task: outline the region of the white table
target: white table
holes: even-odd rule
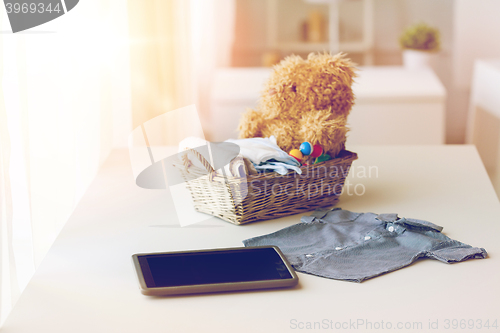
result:
[[[446,90],[432,70],[411,70],[398,66],[379,66],[377,67],[360,67],[359,75],[353,87],[356,98],[355,104],[349,117],[350,131],[348,135],[348,144],[440,144],[445,142],[445,110]],[[216,130],[212,132],[212,141],[220,141],[237,137],[237,126],[242,113],[247,108],[255,108],[264,84],[272,70],[268,68],[227,68],[218,70],[215,75],[212,91],[211,123]]]
[[[491,179],[498,195],[500,196],[500,59],[492,60],[485,60],[476,60],[474,67],[474,72],[471,91],[471,96],[467,129],[467,143],[475,144]]]
[[[156,332],[292,332],[305,323],[325,320],[344,325],[361,320],[372,322],[373,331],[363,326],[348,331],[358,332],[381,331],[380,325],[421,325],[410,332],[442,332],[447,319],[470,320],[500,320],[500,259],[497,255],[500,251],[500,206],[474,146],[390,146],[372,147],[349,147],[360,154],[348,179],[352,191],[356,184],[363,184],[366,193],[361,196],[343,194],[339,206],[353,211],[382,213],[397,212],[401,216],[426,219],[442,226],[448,236],[474,246],[484,247],[490,254],[489,258],[448,265],[434,260],[423,260],[403,269],[369,280],[360,284],[326,279],[299,273],[299,286],[293,289],[160,298],[143,296],[139,291],[130,256],[134,253],[240,246],[243,239],[271,232],[300,221],[298,216],[240,226],[233,225],[214,218],[201,224],[183,228],[177,226],[171,200],[166,191],[141,189],[134,185],[126,151],[114,151],[81,201],[6,321],[1,333]],[[372,177],[361,178],[363,169],[372,166]],[[440,330],[429,330],[429,324],[437,320]]]

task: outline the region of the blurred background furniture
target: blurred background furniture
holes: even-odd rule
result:
[[[350,116],[349,122],[352,129],[348,136],[348,143],[361,144],[443,144],[445,139],[445,108],[446,90],[432,70],[412,71],[399,66],[383,66],[379,67],[362,67],[353,87],[357,99]],[[255,108],[264,84],[272,70],[269,68],[225,68],[216,70],[212,89],[211,140],[220,141],[237,137],[236,129],[242,112],[247,108]]]
[[[498,196],[500,196],[500,59],[480,59],[475,61],[472,81],[471,96],[467,129],[467,143],[475,144]]]
[[[347,53],[361,53],[364,65],[373,65],[373,0],[267,0],[267,23],[268,27],[267,40],[267,46],[269,50],[276,50],[285,54],[289,52],[300,53],[307,53],[322,50],[337,53],[341,50]],[[353,13],[349,21],[340,21],[341,13]],[[308,13],[308,20],[302,21],[303,13]]]
[[[435,74],[431,69],[419,70],[410,70],[396,66],[381,66],[379,67],[362,67],[353,87],[356,98],[356,102],[349,117],[349,122],[351,129],[348,135],[348,144],[445,144],[445,110],[446,90]]]

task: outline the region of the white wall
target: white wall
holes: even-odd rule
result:
[[[449,134],[448,143],[463,143],[465,138],[465,131],[468,107],[474,60],[480,58],[500,58],[500,0],[455,0],[454,7],[452,62],[452,84],[448,87],[449,99],[447,117],[447,125]]]
[[[470,88],[472,76],[473,63],[476,58],[483,58],[500,57],[500,1],[496,0],[455,0],[454,15],[454,45],[453,49],[454,57],[453,63],[454,77],[457,86],[461,88]]]

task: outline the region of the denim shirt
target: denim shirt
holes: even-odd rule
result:
[[[291,264],[298,271],[328,278],[358,282],[408,266],[419,258],[431,258],[447,263],[459,262],[472,258],[484,258],[488,255],[484,249],[475,247],[453,240],[441,233],[443,228],[427,221],[408,218],[400,218],[395,214],[356,213],[336,208],[332,210],[317,210],[310,216],[304,216],[299,223],[270,234],[249,239],[243,241],[245,246],[273,245],[278,246]]]

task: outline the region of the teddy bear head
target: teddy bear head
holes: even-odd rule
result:
[[[354,64],[341,53],[336,55],[311,53],[306,60],[299,56],[293,55],[286,58],[274,67],[274,70],[266,84],[261,97],[261,105],[265,105],[268,118],[286,114],[291,117],[300,117],[307,113],[327,110],[335,117],[343,116],[347,117],[354,102],[354,95],[351,88],[355,74]]]

